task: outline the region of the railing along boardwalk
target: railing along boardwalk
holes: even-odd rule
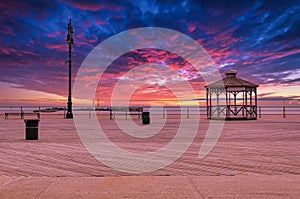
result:
[[[106,116],[113,120],[116,117],[123,117],[127,120],[131,116],[136,115],[140,118],[142,111],[149,111],[151,115],[161,116],[164,120],[168,114],[168,116],[181,116],[188,119],[193,117],[193,115],[198,114],[205,116],[207,112],[206,106],[181,106],[183,107],[175,106],[155,106],[151,107],[147,106],[119,107],[113,107],[103,106],[99,107],[83,106],[78,107],[74,106],[73,110],[79,114],[86,114],[90,119],[91,115],[91,111],[95,111],[97,115],[105,115],[108,113],[110,114]],[[17,118],[24,119],[24,115],[31,116],[36,116],[36,118],[43,118],[43,116],[62,118],[64,118],[66,113],[66,107],[46,106],[0,106],[0,118],[2,114],[3,119],[13,118]],[[257,109],[258,118],[262,118],[266,116],[271,115],[278,116],[282,118],[300,116],[300,105],[286,105],[280,106],[258,106]]]

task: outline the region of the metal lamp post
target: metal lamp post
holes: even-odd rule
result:
[[[73,39],[73,28],[71,23],[71,19],[69,19],[68,28],[68,32],[66,40],[69,44],[69,58],[67,62],[69,63],[69,83],[68,94],[67,111],[66,117],[67,119],[71,119],[73,118],[72,107],[71,87],[72,80],[71,82],[72,74],[72,62],[71,58],[72,50],[72,45],[74,44]]]

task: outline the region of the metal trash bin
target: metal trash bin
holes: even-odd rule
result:
[[[150,112],[142,112],[142,124],[150,124]]]
[[[25,132],[26,136],[26,140],[38,140],[38,129],[39,119],[28,119],[24,120],[26,126],[26,130]]]

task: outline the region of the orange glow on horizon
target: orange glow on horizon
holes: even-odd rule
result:
[[[1,83],[0,92],[1,92],[0,101],[0,105],[4,106],[19,105],[29,105],[38,106],[40,105],[61,106],[65,107],[67,102],[67,97],[49,93],[18,88],[14,85],[5,83]],[[259,86],[258,90],[258,106],[276,105],[281,106],[283,103],[283,99],[287,99],[285,101],[286,105],[300,105],[300,96],[295,97],[299,90],[299,85],[276,85],[267,84]],[[155,89],[149,88],[145,90],[141,89],[136,90],[130,98],[129,105],[154,106],[159,106],[163,105],[168,106],[176,106],[180,105],[178,99],[171,90],[164,86],[160,86]],[[99,102],[99,106],[111,106],[111,89],[107,87],[97,94],[94,99],[87,100],[73,99],[73,105],[97,106]],[[181,97],[182,105],[188,106],[192,106],[196,105],[205,106],[205,89],[200,90],[196,90],[197,98],[202,100],[198,101],[192,98],[189,93],[182,93]],[[119,106],[126,105],[122,99],[119,99]],[[200,84],[194,83],[199,89],[203,86]],[[266,99],[270,98],[274,100],[259,100],[262,98]]]

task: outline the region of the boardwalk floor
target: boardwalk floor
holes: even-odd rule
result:
[[[2,194],[12,196],[11,185],[15,181],[25,184],[24,177],[40,188],[36,189],[42,191],[46,186],[48,192],[53,194],[50,188],[57,187],[62,183],[59,179],[64,179],[71,183],[74,178],[78,179],[76,186],[83,184],[87,181],[91,183],[112,183],[117,187],[127,176],[128,182],[136,183],[136,178],[159,185],[168,186],[164,183],[167,175],[171,185],[174,179],[182,179],[176,184],[189,184],[187,189],[189,198],[197,198],[197,194],[203,197],[209,196],[212,187],[216,185],[216,190],[225,185],[220,182],[233,186],[219,196],[228,196],[229,192],[237,189],[246,194],[239,196],[268,196],[272,198],[288,196],[292,197],[298,196],[300,188],[299,182],[300,170],[300,118],[274,118],[270,117],[251,121],[226,121],[221,136],[212,151],[204,158],[200,159],[198,153],[208,128],[209,120],[201,119],[199,129],[193,142],[186,152],[179,159],[167,166],[156,171],[136,174],[118,171],[108,167],[97,160],[90,154],[81,142],[77,133],[73,120],[53,118],[42,118],[39,125],[39,140],[24,140],[24,121],[18,119],[0,120],[0,188]],[[134,152],[144,153],[156,150],[170,142],[176,133],[178,126],[179,119],[169,119],[160,133],[148,139],[134,138],[122,132],[113,120],[104,119],[99,122],[103,129],[112,142],[124,149]],[[242,191],[248,187],[244,179],[248,179],[254,186],[254,192]],[[41,192],[37,193],[33,191],[29,193],[28,198],[37,197]],[[204,195],[200,193],[198,188],[207,189]],[[192,119],[186,119],[186,122],[196,122]],[[267,188],[269,193],[263,192],[263,187]],[[97,180],[92,177],[106,177]],[[176,195],[169,195],[169,198],[176,198]],[[121,182],[115,182],[115,178],[119,178]],[[195,186],[192,191],[188,191],[191,186]],[[261,181],[262,186],[254,185]],[[139,194],[132,196],[139,197],[144,196]],[[186,135],[189,136],[189,132],[186,128]],[[173,191],[165,191],[170,194]],[[43,181],[40,185],[38,182]]]

